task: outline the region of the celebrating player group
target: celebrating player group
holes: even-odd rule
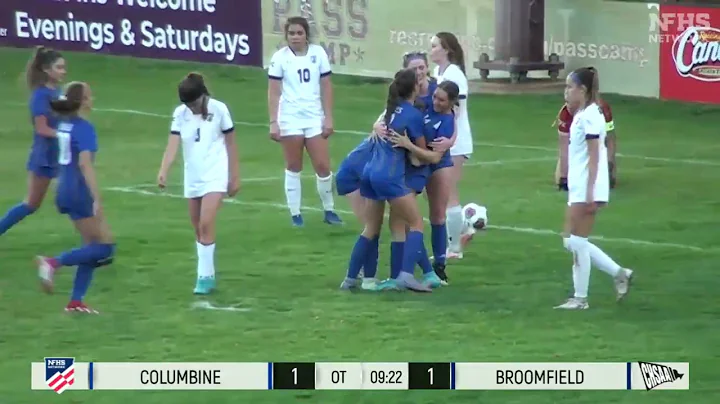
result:
[[[366,138],[344,158],[333,179],[327,139],[333,134],[333,93],[330,61],[323,47],[311,43],[309,24],[304,17],[290,17],[284,26],[287,45],[273,55],[268,70],[269,138],[280,144],[285,160],[284,189],[292,226],[302,227],[301,196],[303,151],[307,149],[316,177],[316,187],[324,212],[323,221],[331,226],[344,224],[335,211],[333,189],[348,199],[356,218],[363,227],[353,247],[348,246],[349,260],[340,288],[372,291],[411,290],[424,293],[449,284],[447,260],[463,259],[463,249],[476,231],[487,226],[487,209],[473,203],[462,205],[458,186],[465,162],[473,155],[473,139],[468,112],[468,87],[463,50],[454,34],[442,31],[433,37],[429,52],[407,52],[387,91],[385,107]],[[75,81],[60,89],[66,72],[65,59],[57,51],[39,47],[27,67],[27,81],[32,93],[29,104],[35,134],[27,167],[29,175],[27,198],[0,218],[0,236],[40,207],[52,179],[57,178],[57,211],[69,217],[82,237],[83,246],[52,257],[38,256],[38,272],[43,289],[51,293],[55,273],[64,266],[78,267],[67,312],[98,313],[83,303],[95,270],[113,262],[115,247],[113,236],[103,214],[102,201],[94,166],[98,145],[96,130],[88,119],[93,104],[89,85]],[[588,309],[588,283],[592,264],[613,277],[618,300],[628,295],[633,271],[617,264],[599,248],[588,241],[598,210],[606,205],[616,180],[614,153],[614,126],[609,106],[598,98],[599,79],[595,68],[582,68],[568,74],[563,107],[557,119],[560,146],[555,183],[568,194],[564,247],[572,253],[573,296],[556,309]],[[203,296],[216,289],[214,256],[216,218],[224,196],[234,197],[240,190],[239,162],[233,122],[227,105],[212,97],[201,74],[189,73],[178,85],[179,105],[173,113],[168,140],[157,177],[157,185],[164,190],[178,150],[182,146],[184,165],[184,191],[197,248],[197,276],[193,293]],[[381,281],[377,275],[381,228],[387,214],[391,236],[389,277]],[[428,203],[432,257],[425,248],[425,223],[419,206],[423,198]],[[414,276],[417,265],[423,271],[420,277]]]

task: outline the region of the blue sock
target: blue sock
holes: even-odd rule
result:
[[[93,243],[63,253],[56,258],[59,264],[63,266],[78,266],[84,264],[92,265],[103,264],[106,260],[111,259],[114,252],[114,244],[101,244]]]
[[[347,278],[356,279],[359,275],[360,271],[365,263],[369,251],[372,244],[371,240],[362,235],[360,235],[357,240],[352,251],[348,267]]]
[[[365,278],[375,278],[377,273],[379,252],[379,236],[372,239],[366,257],[366,261],[363,268]]]
[[[423,274],[427,274],[432,272],[434,271],[431,263],[429,259],[427,251],[425,246],[423,243],[418,262],[423,272]]]
[[[82,301],[90,286],[95,269],[93,265],[83,264],[79,265],[76,272],[72,291],[71,300],[76,301]]]
[[[396,279],[400,272],[402,267],[403,254],[405,242],[391,242],[390,267],[390,279]]]
[[[11,208],[0,221],[0,235],[4,234],[7,231],[26,217],[34,213],[36,211],[25,203],[20,203]]]
[[[447,228],[444,222],[443,224],[431,224],[431,241],[432,249],[434,257],[434,262],[439,264],[444,265],[446,261],[447,241]]]
[[[418,262],[420,253],[424,247],[423,233],[418,231],[408,231],[406,238],[405,247],[403,252],[402,271],[414,275],[414,271],[415,267]]]

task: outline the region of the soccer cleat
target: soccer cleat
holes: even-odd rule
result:
[[[216,282],[214,277],[201,277],[197,279],[195,289],[194,287],[193,293],[197,295],[205,295],[209,294],[214,290],[216,286]]]
[[[363,290],[367,290],[372,291],[376,290],[378,286],[378,280],[375,278],[363,278],[362,280],[361,287]]]
[[[449,285],[449,279],[446,273],[446,268],[445,264],[433,263],[433,268],[435,273],[440,280],[442,285],[446,286]]]
[[[441,278],[434,272],[430,272],[428,273],[423,275],[423,277],[422,284],[432,289],[438,288],[439,287],[443,285],[443,282]]]
[[[560,305],[554,307],[554,309],[575,310],[584,310],[589,308],[589,306],[586,298],[571,297],[564,303]]]
[[[340,287],[341,290],[351,290],[356,289],[359,285],[360,283],[358,279],[348,278],[346,277],[341,284]]]
[[[46,293],[51,294],[54,288],[54,274],[57,269],[59,265],[55,259],[41,256],[38,256],[36,259],[41,286]]]
[[[87,306],[81,301],[76,301],[74,300],[69,302],[65,308],[65,312],[71,312],[91,314],[99,314],[99,312]]]
[[[615,289],[617,294],[616,297],[617,301],[623,300],[628,294],[630,290],[633,275],[633,271],[629,269],[622,268],[619,273],[615,276],[614,281]]]
[[[304,225],[304,221],[302,215],[298,214],[299,215],[294,215],[291,217],[292,225],[295,227],[303,227]]]
[[[400,291],[401,289],[398,285],[396,280],[394,279],[388,279],[380,282],[375,285],[377,286],[373,289],[369,289],[367,290],[378,291]]]
[[[333,211],[325,211],[324,214],[324,222],[331,225],[342,225],[343,223],[342,219]]]
[[[400,289],[407,289],[418,292],[424,292],[428,293],[433,291],[431,288],[421,283],[410,274],[406,272],[401,272],[398,276],[396,280],[397,284]]]

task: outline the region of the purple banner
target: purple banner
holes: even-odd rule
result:
[[[92,52],[162,59],[184,60],[241,65],[262,66],[262,55],[261,0],[0,0],[0,46],[25,47],[44,45],[62,50]]]

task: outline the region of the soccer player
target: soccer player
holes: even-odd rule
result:
[[[50,101],[50,107],[60,118],[57,127],[59,174],[56,199],[56,205],[60,213],[68,215],[83,238],[83,247],[65,252],[54,258],[38,256],[38,268],[40,280],[46,292],[52,293],[54,284],[53,279],[57,270],[64,266],[77,266],[71,298],[65,310],[71,312],[98,313],[84,304],[83,300],[90,286],[95,269],[112,263],[116,243],[103,213],[102,202],[94,166],[95,155],[98,150],[97,137],[94,126],[86,119],[92,107],[92,95],[87,83],[73,82],[68,85],[63,98]]]
[[[596,101],[597,90],[594,69],[580,68],[567,77],[565,92],[565,99],[569,108],[575,112],[569,131],[568,172],[568,206],[566,214],[564,246],[573,253],[573,273],[574,295],[556,309],[580,310],[588,308],[588,291],[591,263],[614,278],[618,301],[628,294],[633,271],[621,267],[599,248],[588,241],[598,209],[605,206],[609,199],[609,176],[607,151],[605,147],[606,128],[603,111]]]
[[[36,49],[26,68],[26,81],[31,93],[29,104],[30,114],[34,131],[33,141],[27,165],[28,177],[28,188],[27,195],[24,201],[11,208],[0,220],[0,236],[5,233],[16,224],[39,209],[47,192],[50,182],[57,174],[58,163],[57,158],[56,119],[50,111],[50,101],[57,99],[61,91],[59,86],[66,76],[66,61],[59,52],[41,46]]]
[[[284,29],[288,46],[277,51],[272,57],[268,71],[269,80],[268,91],[268,105],[270,120],[270,138],[281,143],[286,164],[285,175],[285,190],[287,203],[291,216],[292,224],[297,227],[303,226],[304,222],[301,213],[301,174],[303,162],[303,148],[307,150],[316,174],[317,190],[323,205],[325,223],[336,225],[343,223],[334,210],[333,184],[328,145],[328,138],[333,132],[333,93],[331,79],[331,68],[327,53],[321,46],[310,43],[308,19],[300,17],[292,17],[287,20]]]
[[[408,165],[407,185],[419,195],[427,186],[427,192],[432,226],[431,243],[436,259],[434,265],[431,266],[426,253],[421,255],[420,265],[424,273],[424,284],[434,288],[447,283],[444,260],[447,244],[447,234],[445,230],[445,210],[450,191],[448,185],[449,181],[450,169],[453,165],[449,150],[428,150],[420,147],[411,142],[409,138],[395,134],[390,140],[397,146],[405,148],[424,164],[420,167]],[[424,117],[425,129],[424,133],[426,144],[430,144],[440,138],[452,138],[455,132],[455,120],[453,109],[459,99],[459,88],[454,82],[446,81],[438,86],[433,95],[433,101]]]
[[[429,145],[434,149],[442,149],[449,148],[453,164],[451,171],[448,177],[450,193],[446,213],[446,222],[449,246],[445,258],[455,258],[459,259],[463,257],[461,239],[464,220],[459,195],[458,185],[462,175],[464,163],[473,152],[473,139],[468,116],[467,98],[469,93],[468,81],[465,74],[464,53],[456,36],[448,32],[440,32],[434,36],[431,42],[431,59],[436,65],[433,76],[437,78],[439,84],[445,81],[453,81],[459,88],[459,106],[456,113],[456,133],[452,139],[441,138]],[[438,275],[447,279],[443,271],[439,271]]]
[[[385,201],[389,201],[391,208],[391,216],[396,215],[409,228],[404,245],[401,271],[396,280],[397,284],[400,288],[426,292],[431,292],[430,288],[417,281],[414,277],[414,267],[419,260],[423,250],[423,221],[413,192],[406,184],[406,163],[408,155],[404,149],[396,148],[382,135],[377,138],[372,158],[365,167],[361,181],[361,195],[366,198],[365,227],[355,244],[351,255],[346,278],[340,287],[344,289],[356,288],[358,283],[357,277],[371,251],[378,248],[378,241],[384,213]],[[418,81],[414,69],[403,69],[397,73],[389,87],[385,117],[385,122],[388,129],[408,136],[414,143],[424,148],[426,144],[423,131],[423,114],[413,104],[418,92]]]
[[[563,191],[567,191],[567,179],[568,165],[567,157],[569,129],[572,122],[574,111],[570,110],[566,103],[561,109],[556,119],[556,124],[558,128],[559,142],[558,141],[559,157],[555,173],[555,180],[559,190]],[[611,108],[607,102],[600,98],[598,93],[597,104],[601,107],[604,116],[607,135],[606,144],[608,155],[608,162],[610,178],[610,189],[614,188],[616,183],[616,141],[614,121]],[[595,74],[596,86],[599,90],[599,81],[597,71],[594,67],[589,67]]]
[[[216,287],[214,256],[216,241],[216,216],[225,195],[233,197],[238,193],[240,186],[239,161],[234,126],[228,107],[222,102],[211,97],[202,74],[190,73],[179,84],[178,93],[181,104],[174,111],[168,142],[162,161],[158,176],[158,184],[161,189],[165,189],[169,171],[174,161],[179,145],[182,144],[184,164],[184,196],[188,199],[190,219],[196,235],[197,260],[197,277],[194,294],[205,295],[211,293]]]
[[[429,66],[427,54],[425,52],[417,51],[415,52],[408,52],[403,55],[403,68],[407,68],[414,69],[418,78],[419,86],[419,91],[415,103],[418,108],[422,110],[428,110],[432,108],[433,96],[438,84],[436,79],[429,76]]]

